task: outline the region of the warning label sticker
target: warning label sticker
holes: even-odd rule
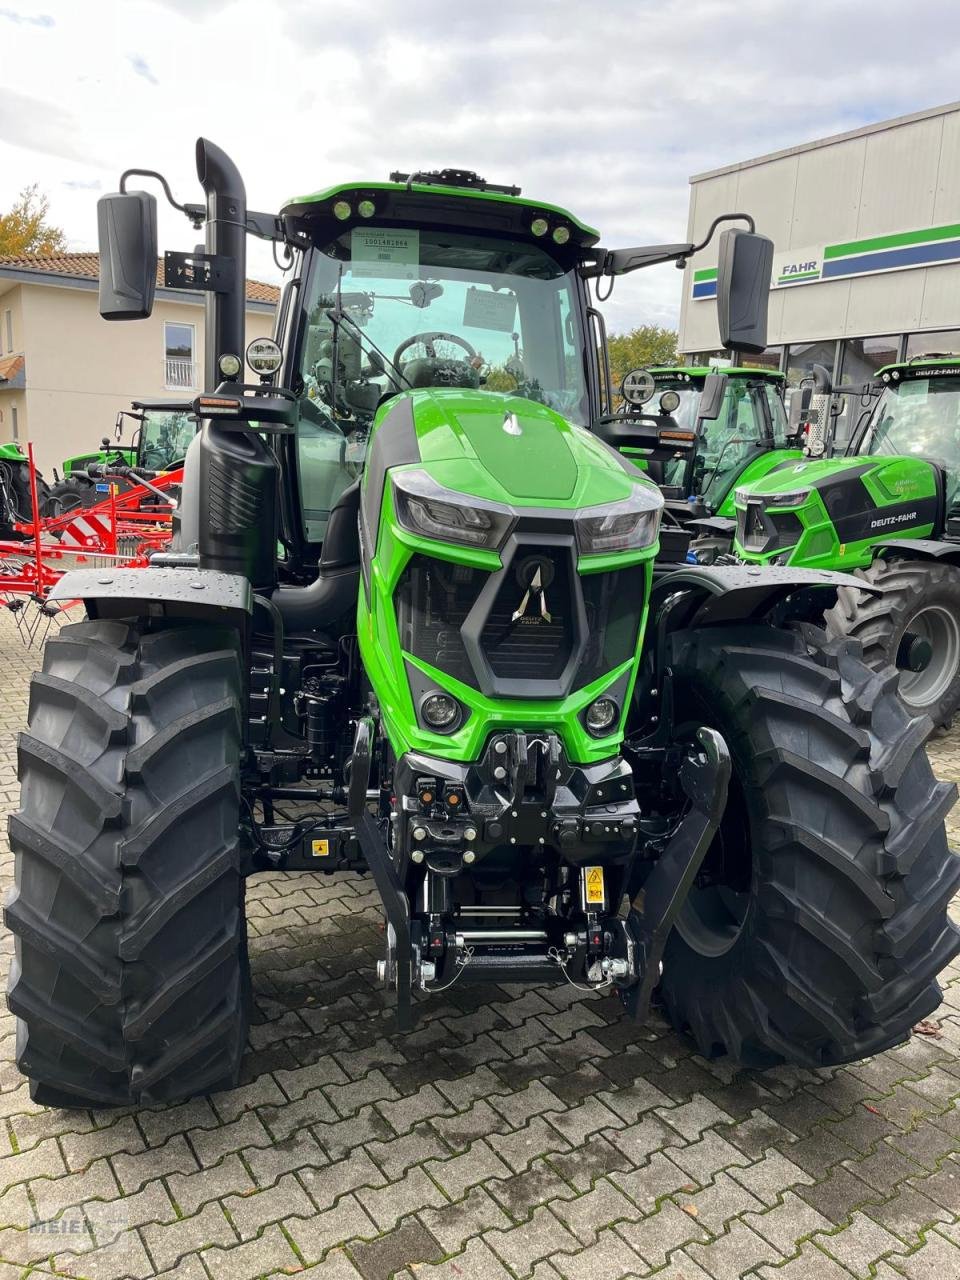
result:
[[[329,839],[313,839],[311,842],[311,853],[313,857],[325,857],[329,856]]]
[[[603,904],[605,895],[604,890],[604,875],[603,868],[598,866],[591,866],[584,869],[586,903],[591,905],[596,904]]]

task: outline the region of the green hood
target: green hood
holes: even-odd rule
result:
[[[656,485],[586,430],[572,425],[549,407],[506,393],[454,389],[410,391],[416,435],[421,459],[438,482],[455,491],[517,506],[584,507],[615,501],[628,496],[638,482],[656,492]]]
[[[768,496],[774,494],[794,493],[800,490],[816,488],[824,480],[833,479],[844,472],[854,470],[864,471],[864,461],[873,462],[862,458],[824,458],[813,460],[793,462],[777,468],[749,485],[749,494],[756,496]]]

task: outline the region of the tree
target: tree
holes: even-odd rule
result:
[[[46,220],[49,209],[49,198],[40,192],[37,183],[24,188],[7,214],[0,214],[0,255],[22,255],[27,254],[46,255],[65,252],[67,246],[66,237],[62,229],[48,224]]]
[[[624,375],[632,369],[648,367],[654,365],[671,365],[677,362],[677,331],[654,325],[641,325],[628,333],[611,335],[608,343],[613,384],[618,390]]]

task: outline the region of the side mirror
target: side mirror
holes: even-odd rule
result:
[[[158,240],[156,198],[147,192],[130,192],[105,195],[98,202],[98,232],[100,267],[99,308],[101,316],[108,320],[127,320],[145,318],[151,314],[156,286]]]
[[[788,432],[791,437],[799,437],[809,425],[817,420],[818,415],[811,408],[813,393],[813,388],[808,384],[799,387],[795,390],[791,398],[789,416]]]
[[[701,393],[697,413],[698,420],[715,420],[719,416],[726,388],[726,380],[723,375],[714,373],[706,376]]]
[[[767,345],[767,316],[774,247],[773,242],[766,237],[732,227],[721,233],[719,244],[717,306],[721,345],[728,350],[738,350],[750,353],[761,353]]]

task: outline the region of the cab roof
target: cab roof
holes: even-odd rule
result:
[[[932,354],[909,361],[892,363],[879,368],[876,377],[889,382],[889,375],[896,371],[900,378],[906,378],[922,376],[932,369],[940,369],[960,372],[960,355],[938,355]]]
[[[479,230],[486,229],[528,236],[555,253],[559,247],[551,238],[558,227],[566,227],[570,233],[566,248],[590,248],[599,241],[599,232],[558,206],[509,194],[505,191],[482,186],[446,185],[442,181],[411,181],[404,182],[348,182],[288,200],[281,211],[281,217],[298,222],[304,221],[319,229],[337,234],[351,227],[396,222],[416,222]],[[532,237],[531,224],[540,217],[546,220],[549,229],[540,237]],[[360,217],[357,207],[362,199],[374,203],[375,211],[368,219]],[[341,200],[350,205],[350,215],[337,220],[332,208]]]

